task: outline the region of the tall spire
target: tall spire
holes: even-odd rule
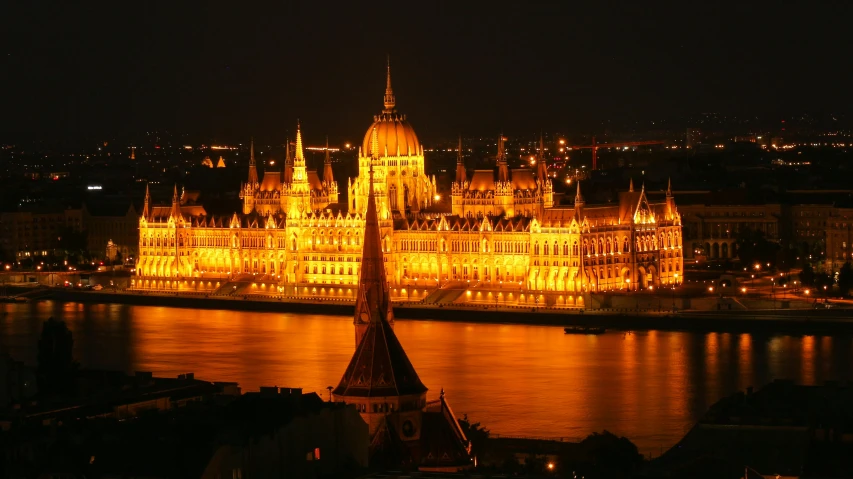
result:
[[[580,182],[581,181],[577,181],[577,187],[574,205],[574,218],[579,224],[583,222],[584,216],[583,209],[585,205],[585,201],[581,193]]]
[[[497,167],[498,165],[498,181],[503,182],[509,182],[509,176],[504,143],[506,139],[501,132],[498,144]]]
[[[359,288],[357,296],[355,324],[383,321],[393,322],[393,317],[383,255],[373,181],[373,167],[372,162],[369,169],[369,195],[365,219],[364,242],[359,279]]]
[[[668,183],[667,187],[666,194],[667,197],[671,197],[672,195],[671,181],[671,177],[669,178],[668,179]]]
[[[328,136],[326,136],[325,156],[324,163],[323,180],[326,184],[330,186],[334,181],[333,174],[330,157],[329,145]]]
[[[291,144],[288,136],[285,142],[286,153],[284,169],[283,174],[284,179],[283,182],[288,184],[292,183],[293,175],[293,161],[291,151]]]
[[[374,125],[372,132],[371,143],[371,159],[379,159],[379,155],[378,134],[377,129]]]
[[[386,88],[384,97],[384,101],[385,113],[393,113],[395,108],[396,103],[394,94],[392,88],[391,82],[390,59],[390,54],[387,58],[386,79]]]
[[[630,178],[629,183],[629,192],[634,192],[634,189],[633,180],[634,179]]]
[[[295,149],[295,159],[294,164],[299,164],[297,163],[302,162],[302,166],[304,166],[304,162],[305,160],[303,152],[303,147],[301,133],[301,129],[300,122],[297,120],[296,144]]]
[[[376,203],[372,185],[373,167],[369,168],[370,186],[365,222],[363,249],[354,317],[356,336],[356,349],[340,382],[333,392],[341,401],[347,398],[417,396],[424,398],[427,389],[421,381],[392,328],[393,314],[386,277]],[[368,408],[363,414],[373,414]],[[370,421],[372,429],[375,422]],[[370,435],[376,431],[371,429]]]
[[[143,217],[147,219],[150,215],[150,211],[149,207],[150,203],[150,198],[149,185],[150,184],[146,183],[146,188],[143,207],[142,216]]]
[[[171,216],[176,219],[181,216],[180,207],[180,200],[178,194],[177,185],[175,183],[174,188],[172,201]]]
[[[539,150],[539,158],[537,166],[537,177],[539,181],[544,181],[547,179],[548,173],[547,163],[545,158],[544,140],[543,135],[540,131]]]
[[[258,179],[256,163],[254,152],[253,139],[252,137],[250,140],[250,152],[249,167],[248,182],[250,185],[258,183]]]
[[[460,184],[467,182],[467,176],[463,158],[462,139],[460,134],[458,141],[457,165],[456,172],[456,182]]]

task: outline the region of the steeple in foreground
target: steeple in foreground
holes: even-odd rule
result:
[[[333,394],[336,401],[356,406],[367,423],[370,436],[371,463],[413,467],[423,470],[456,472],[470,468],[474,464],[470,455],[470,444],[445,398],[443,391],[438,401],[426,402],[427,387],[420,380],[391,326],[393,317],[386,278],[376,202],[372,185],[373,171],[372,163],[369,172],[371,186],[367,204],[362,260],[354,321],[356,328],[356,350]]]

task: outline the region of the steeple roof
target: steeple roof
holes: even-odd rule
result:
[[[297,122],[296,140],[295,153],[295,165],[302,161],[303,166],[305,160],[303,152],[303,146],[301,132],[301,126],[299,122]]]
[[[460,134],[458,141],[457,165],[456,172],[456,182],[461,184],[467,181],[467,175],[464,163],[463,155],[462,142],[462,138]]]
[[[540,133],[539,146],[539,157],[537,165],[537,178],[539,181],[543,181],[547,178],[548,174],[547,163],[545,159],[545,155],[544,140],[542,133]]]
[[[408,395],[425,393],[427,389],[420,380],[391,326],[393,318],[382,250],[377,209],[372,186],[372,171],[371,167],[371,188],[367,207],[362,258],[354,321],[357,325],[367,323],[367,327],[341,380],[334,392],[337,396],[375,397]]]
[[[250,153],[249,166],[248,183],[253,185],[258,183],[258,179],[254,149],[253,138],[251,138],[250,143]]]
[[[329,147],[328,136],[326,138],[325,157],[324,161],[323,180],[327,185],[331,185],[334,181],[333,173],[331,163]]]

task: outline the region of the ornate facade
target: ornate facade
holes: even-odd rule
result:
[[[670,187],[663,202],[650,202],[643,188],[622,193],[617,204],[586,206],[579,185],[573,206],[555,206],[552,185],[541,157],[536,172],[526,169],[509,169],[501,135],[494,170],[476,170],[468,180],[461,145],[449,211],[441,212],[437,201],[435,179],[425,174],[423,149],[405,115],[398,113],[388,70],[383,110],[367,131],[358,154],[359,175],[347,182],[348,201],[340,203],[328,156],[322,177],[306,168],[299,126],[292,154],[289,147],[283,171],[266,171],[260,181],[252,150],[248,178],[241,188],[243,211],[230,217],[209,217],[202,207],[180,199],[176,191],[171,206],[151,207],[148,195],[140,222],[139,259],[134,287],[230,291],[242,282],[263,283],[266,292],[325,295],[334,290],[353,300],[361,261],[366,209],[371,188],[375,191],[378,220],[388,280],[394,299],[423,300],[438,288],[467,290],[460,300],[513,304],[581,306],[583,293],[643,289],[653,285],[681,283],[683,276],[681,222]]]

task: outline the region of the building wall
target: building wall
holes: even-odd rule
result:
[[[112,240],[124,259],[136,256],[138,252],[139,238],[139,218],[132,206],[124,216],[96,216],[86,211],[83,217],[83,225],[87,235],[87,247],[93,254],[95,258],[105,258],[108,241]]]
[[[368,464],[369,433],[367,425],[353,406],[331,409],[323,409],[320,413],[296,418],[284,427],[240,445],[223,446],[216,452],[201,477],[213,479],[239,477],[330,477],[334,474],[350,470],[353,466],[366,468]]]
[[[17,260],[53,254],[55,249],[59,247],[59,238],[61,231],[65,228],[71,228],[78,232],[83,230],[83,214],[81,209],[58,209],[54,211],[34,212],[27,211],[0,213],[0,246],[7,255],[14,255]]]
[[[832,216],[828,218],[824,234],[826,243],[826,249],[825,270],[830,273],[837,271],[847,262],[853,260],[853,243],[853,208],[839,208],[832,211]]]
[[[762,232],[768,240],[775,241],[780,240],[780,221],[782,221],[782,209],[780,204],[770,204],[766,205],[681,205],[678,210],[681,213],[685,246],[684,255],[687,259],[702,257],[709,259],[736,259],[737,239],[742,230],[750,229]]]

